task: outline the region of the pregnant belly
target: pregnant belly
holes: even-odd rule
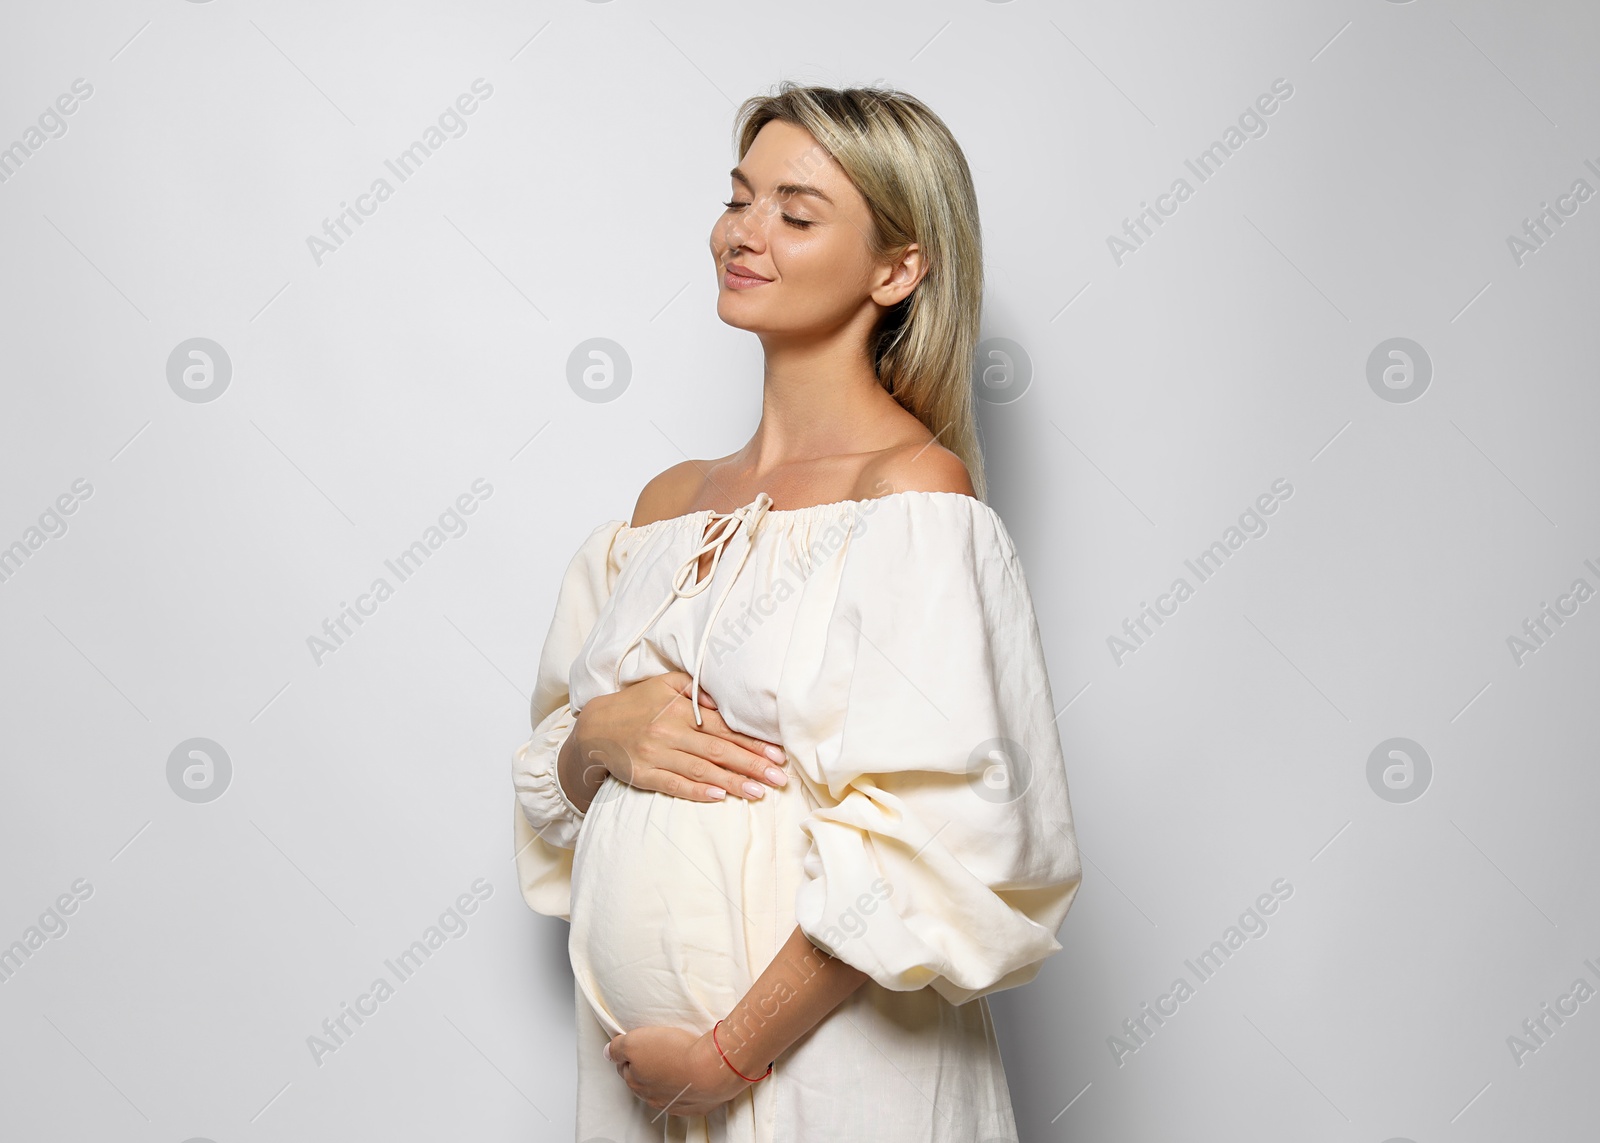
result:
[[[794,927],[794,894],[800,861],[794,849],[804,802],[796,788],[773,789],[755,803],[732,795],[721,801],[702,803],[638,789],[608,777],[589,808],[574,851],[569,952],[575,976],[600,1022],[614,1035],[646,1025],[665,1025],[704,1034],[745,995]]]

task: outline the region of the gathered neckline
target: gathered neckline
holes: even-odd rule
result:
[[[797,520],[848,507],[885,502],[905,497],[943,498],[960,498],[993,514],[995,510],[985,502],[966,493],[946,490],[928,490],[906,489],[876,497],[840,500],[788,509],[767,508],[765,517]],[[621,533],[644,533],[664,525],[677,524],[698,520],[708,521],[714,516],[730,514],[713,509],[702,509],[676,516],[657,519],[636,527],[622,520]]]

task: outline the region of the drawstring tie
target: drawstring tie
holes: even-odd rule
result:
[[[744,523],[747,540],[733,573],[715,603],[703,629],[693,671],[692,702],[697,727],[703,724],[698,698],[703,660],[717,614],[728,595],[753,545],[756,529],[774,501],[767,493],[761,492],[749,503],[726,513],[712,512],[709,518],[710,528],[702,532],[702,544],[682,561],[674,574],[672,590],[618,656],[614,688],[620,690],[621,662],[675,599],[697,596],[711,584],[727,542]],[[708,552],[712,555],[711,566],[704,578],[697,581],[699,559]]]

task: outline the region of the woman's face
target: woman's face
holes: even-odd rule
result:
[[[868,330],[875,325],[881,309],[901,300],[915,284],[919,256],[913,246],[906,267],[873,262],[870,251],[871,222],[866,202],[837,163],[805,129],[776,119],[764,125],[731,176],[731,202],[713,228],[709,245],[719,274],[718,316],[731,326],[761,333],[825,336],[859,316]]]

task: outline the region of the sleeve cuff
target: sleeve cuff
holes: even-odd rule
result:
[[[562,704],[536,727],[531,738],[516,751],[514,762],[514,784],[519,804],[526,819],[542,840],[551,845],[567,849],[574,848],[586,813],[574,805],[560,785],[557,765],[560,751],[577,720],[567,704]]]

